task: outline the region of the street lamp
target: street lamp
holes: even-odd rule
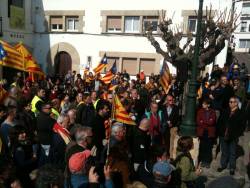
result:
[[[3,36],[3,26],[2,17],[0,17],[0,37]]]
[[[191,77],[188,84],[189,84],[187,95],[186,105],[185,114],[182,123],[180,127],[180,131],[181,135],[190,136],[195,136],[196,124],[196,107],[197,87],[197,78],[198,68],[197,66],[199,62],[200,43],[201,37],[201,30],[203,6],[203,0],[199,0],[198,20],[196,38],[195,42],[195,46],[194,59],[192,60],[191,73]]]

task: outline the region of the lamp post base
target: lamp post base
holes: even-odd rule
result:
[[[195,136],[196,134],[196,124],[192,121],[188,119],[186,120],[184,120],[181,125],[180,128],[180,135],[183,136]]]

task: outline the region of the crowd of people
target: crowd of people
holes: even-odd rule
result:
[[[197,120],[196,135],[200,141],[198,161],[195,165],[190,152],[194,146],[192,137],[179,135],[180,125],[183,114],[182,108],[185,83],[178,81],[178,77],[172,77],[167,95],[159,83],[160,75],[151,74],[148,83],[143,72],[139,73],[135,79],[131,79],[129,74],[125,71],[116,74],[112,81],[117,86],[113,91],[101,81],[101,75],[94,75],[90,72],[85,72],[83,76],[70,71],[62,78],[57,76],[35,81],[28,78],[24,79],[22,74],[18,73],[12,84],[1,84],[1,88],[8,90],[8,95],[0,105],[0,187],[24,188],[28,187],[47,188],[55,187],[78,188],[92,188],[96,187],[115,188],[196,188],[205,187],[206,178],[202,174],[202,168],[209,168],[213,158],[213,149],[216,145],[222,152],[218,173],[229,167],[230,175],[234,175],[236,167],[236,148],[239,137],[249,130],[250,105],[248,101],[250,96],[250,83],[246,66],[235,63],[230,66],[226,66],[222,69],[215,65],[211,75],[207,74],[200,79],[200,87],[197,91]],[[124,108],[136,125],[128,125],[115,121],[112,115],[114,108],[114,93],[118,96]],[[176,149],[174,142],[178,139]]]

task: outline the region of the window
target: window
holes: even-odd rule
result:
[[[189,16],[188,21],[188,31],[193,33],[197,32],[196,31],[197,18],[192,16]]]
[[[135,58],[123,58],[122,63],[122,71],[125,70],[126,70],[127,73],[131,75],[136,75],[138,73],[137,70],[137,59]]]
[[[250,39],[240,39],[239,49],[240,48],[250,48]]]
[[[62,17],[51,17],[50,19],[51,27],[51,31],[62,31],[63,29],[63,21]]]
[[[240,31],[242,32],[246,32],[247,30],[247,22],[241,22],[241,27]]]
[[[158,21],[158,17],[156,16],[146,16],[144,17],[143,18],[143,30],[146,31],[147,31],[150,26],[152,26],[152,30],[153,32],[157,32]]]
[[[243,3],[242,10],[242,15],[249,15],[250,13],[250,3]]]
[[[155,59],[140,59],[140,71],[143,70],[144,70],[144,72],[146,76],[150,76],[152,72],[153,73],[154,73],[155,61]]]
[[[140,21],[139,16],[126,16],[125,19],[125,32],[128,33],[139,33],[140,23]]]
[[[79,20],[78,17],[70,17],[66,18],[66,23],[67,31],[78,31],[79,24]]]
[[[107,19],[107,32],[121,32],[121,16],[108,16]]]

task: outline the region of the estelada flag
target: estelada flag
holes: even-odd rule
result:
[[[95,73],[96,74],[100,73],[104,67],[105,68],[107,65],[107,58],[105,53],[101,61],[96,68],[93,69]]]
[[[12,68],[17,69],[23,71],[24,69],[24,61],[22,55],[16,49],[6,42],[0,40],[1,46],[1,58],[0,65],[1,65]]]
[[[43,71],[37,63],[36,61],[29,51],[25,47],[22,43],[18,43],[20,44],[17,44],[14,48],[19,52],[22,54],[24,61],[24,68],[26,72],[33,73],[43,76],[45,75]]]
[[[164,60],[163,64],[160,74],[160,79],[159,81],[166,94],[168,93],[170,87],[171,81],[171,75],[169,69],[169,68],[166,62]]]
[[[109,86],[108,90],[111,91],[115,90],[118,85],[117,81],[113,79],[112,81],[111,79],[111,82]]]
[[[109,84],[114,77],[117,71],[116,65],[116,61],[115,61],[112,66],[111,68],[101,80],[106,84]]]
[[[113,103],[114,107],[113,106],[114,113],[113,111],[114,115],[114,119],[119,122],[130,125],[136,125],[136,124],[129,115],[128,113],[123,106],[120,101],[119,97],[116,95],[115,94],[114,101],[114,105]]]

